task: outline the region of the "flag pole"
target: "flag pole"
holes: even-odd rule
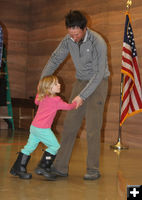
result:
[[[110,147],[116,150],[128,149],[128,147],[123,145],[121,141],[121,134],[122,126],[121,128],[120,124],[119,122],[119,128],[118,135],[117,143],[115,145],[111,145]],[[119,121],[120,123],[121,111],[122,102],[122,98],[123,86],[124,74],[121,74],[121,78],[120,89],[120,99],[119,114]]]
[[[119,129],[117,143],[115,145],[111,145],[110,147],[116,150],[119,150],[128,149],[128,146],[124,146],[121,141],[121,135],[122,127],[120,126],[120,122],[121,112],[122,100],[123,86],[124,74],[121,74],[121,78],[120,89],[120,99],[119,114]],[[130,7],[132,4],[132,0],[127,0],[127,3],[126,8],[127,12],[129,11]]]

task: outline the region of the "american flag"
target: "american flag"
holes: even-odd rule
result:
[[[124,77],[123,80],[123,86],[121,98],[122,98],[121,105],[121,112],[120,121],[120,125],[121,127],[127,117],[131,116],[137,113],[142,112],[142,92],[140,76],[138,65],[138,62],[137,53],[135,45],[134,36],[132,28],[130,21],[129,13],[126,13],[125,29],[124,34],[123,48],[122,55],[122,65],[121,72]]]

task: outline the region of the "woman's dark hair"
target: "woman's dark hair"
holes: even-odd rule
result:
[[[71,9],[70,11],[65,17],[65,22],[66,28],[71,28],[78,27],[83,30],[86,26],[87,24],[87,20],[84,14],[77,10],[72,11]]]

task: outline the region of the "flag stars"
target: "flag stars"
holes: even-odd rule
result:
[[[129,23],[129,25],[127,31],[127,41],[129,44],[131,48],[133,57],[137,56],[136,49],[135,48],[135,44],[133,32],[131,27]]]

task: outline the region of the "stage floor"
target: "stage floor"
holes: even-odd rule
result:
[[[142,184],[142,149],[134,149],[130,148],[127,150],[115,151],[111,149],[109,144],[101,143],[100,171],[102,175],[101,178],[95,181],[87,181],[83,180],[83,177],[86,172],[86,157],[87,153],[86,148],[86,140],[83,138],[77,138],[73,151],[70,163],[69,170],[69,176],[66,178],[59,178],[55,181],[47,181],[44,177],[36,175],[34,172],[34,170],[42,154],[42,149],[46,148],[40,144],[35,152],[33,152],[31,159],[28,166],[28,172],[32,172],[33,178],[30,180],[23,180],[13,176],[9,172],[11,167],[17,156],[16,153],[20,151],[24,144],[26,144],[29,132],[21,130],[16,130],[13,135],[6,130],[0,130],[0,199],[9,200],[77,200],[120,200],[127,199],[127,185],[138,185]]]

